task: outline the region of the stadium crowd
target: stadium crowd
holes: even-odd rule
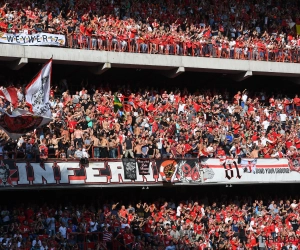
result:
[[[2,206],[0,222],[0,249],[5,250],[11,249],[38,250],[75,249],[84,250],[117,249],[140,250],[144,249],[187,250],[231,249],[236,250],[295,250],[300,248],[300,215],[300,200],[275,200],[271,199],[263,200],[251,200],[251,198],[241,198],[237,197],[233,200],[220,197],[219,201],[210,203],[206,200],[201,201],[189,199],[178,202],[157,198],[153,203],[142,201],[121,203],[110,201],[102,203],[95,201],[89,205],[78,205],[66,202],[59,204],[26,204],[17,204],[12,207]]]
[[[67,42],[66,46],[70,48],[148,53],[187,55],[209,57],[219,57],[237,59],[279,61],[299,62],[300,50],[300,38],[296,28],[300,23],[300,6],[298,0],[288,0],[284,1],[268,0],[261,1],[251,0],[235,1],[201,0],[175,0],[146,2],[141,0],[133,1],[123,0],[99,1],[89,0],[25,1],[7,0],[0,9],[0,32],[31,34],[42,32],[61,34],[65,34]]]
[[[58,93],[56,87],[51,90],[50,102],[53,120],[50,124],[23,136],[17,141],[13,141],[2,131],[1,137],[0,155],[5,158],[19,158],[23,159],[44,158],[76,159],[87,158],[120,158],[124,157],[139,158],[179,158],[202,157],[222,157],[277,158],[288,157],[297,159],[300,146],[299,121],[300,100],[296,94],[293,98],[280,94],[268,96],[265,92],[259,92],[239,91],[231,96],[228,91],[224,91],[221,96],[218,91],[202,90],[190,94],[187,89],[170,91],[159,91],[155,89],[141,89],[133,93],[129,86],[123,86],[118,92],[113,94],[110,90],[103,87],[96,88],[92,87],[89,91],[84,87],[73,95],[67,90]],[[8,102],[0,98],[0,107],[9,112],[13,109]],[[18,106],[24,108],[24,103],[20,102]]]

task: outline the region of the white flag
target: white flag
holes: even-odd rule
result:
[[[25,96],[27,104],[30,105],[34,114],[35,115],[47,117],[51,117],[51,112],[49,100],[50,92],[51,76],[52,78],[51,72],[52,74],[52,59],[50,59],[43,67],[41,70],[34,79],[30,82],[26,88],[26,94]]]

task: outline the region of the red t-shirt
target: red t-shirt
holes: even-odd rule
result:
[[[126,232],[123,236],[124,240],[126,245],[133,243],[134,236],[131,234],[127,234]]]
[[[126,208],[125,210],[120,209],[122,210],[119,210],[119,212],[122,217],[126,217],[127,213],[127,212]]]
[[[77,125],[77,121],[70,121],[69,124],[69,130],[72,134],[73,133]]]

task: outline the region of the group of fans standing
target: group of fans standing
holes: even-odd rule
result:
[[[211,249],[256,250],[291,250],[299,249],[300,245],[299,211],[300,207],[300,200],[261,200],[241,199],[237,197],[233,200],[208,203],[195,200],[186,200],[178,202],[161,200],[156,200],[152,203],[141,201],[125,205],[109,201],[105,203],[95,203],[91,205],[63,205],[38,204],[20,205],[13,208],[1,207],[0,232],[0,246],[2,250],[11,249],[37,250],[58,249],[97,249],[120,249],[137,250],[148,249],[177,250],[207,250]]]
[[[101,88],[88,91],[84,87],[72,95],[67,89],[56,98],[55,87],[51,92],[50,102],[53,120],[50,124],[21,137],[16,144],[2,131],[1,155],[5,158],[21,158],[32,159],[36,157],[43,158],[79,159],[84,158],[119,158],[123,157],[140,158],[180,158],[203,157],[219,157],[223,156],[247,158],[276,158],[289,157],[297,160],[300,145],[299,120],[300,100],[296,94],[293,99],[283,95],[269,96],[263,92],[250,93],[247,89],[232,96],[228,91],[221,93],[213,93],[207,89],[201,92],[189,93],[187,89],[167,92],[163,90],[160,92],[154,89],[141,89],[134,93],[129,88],[124,86],[118,93],[113,93],[108,89]],[[1,100],[1,109],[11,109],[9,103]]]
[[[238,59],[280,61],[299,62],[299,48],[300,44],[298,27],[300,23],[299,12],[300,7],[298,1],[294,0],[282,1],[220,1],[214,0],[208,1],[188,0],[182,1],[178,0],[154,2],[132,1],[121,0],[115,1],[96,1],[92,0],[78,1],[54,1],[20,2],[13,0],[9,0],[0,9],[0,31],[7,33],[15,33],[32,34],[42,32],[58,34],[65,34],[68,48],[128,52],[153,53],[199,56],[208,57],[220,57]]]

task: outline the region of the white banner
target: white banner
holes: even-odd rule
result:
[[[64,46],[66,41],[65,37],[64,35],[45,33],[38,33],[30,35],[29,34],[21,33],[6,33],[0,32],[0,43],[2,43],[32,46],[35,45],[39,45],[46,46],[44,45],[51,46]]]
[[[51,72],[52,74],[52,59],[50,59],[48,63],[45,64],[41,70],[33,80],[28,85],[26,88],[26,93],[25,97],[27,104],[31,105],[32,107],[32,111],[35,115],[42,116],[51,117],[51,109],[49,101],[50,92],[51,76],[52,78]]]
[[[136,167],[129,169],[135,173],[128,176],[128,170],[123,164],[121,160],[113,160],[94,162],[83,165],[78,161],[70,162],[50,162],[41,163],[19,162],[15,162],[12,160],[4,160],[4,163],[0,164],[0,186],[7,187],[26,187],[42,185],[52,187],[57,187],[61,185],[85,185],[89,186],[98,185],[125,185],[129,186],[140,185],[161,185],[169,179],[170,185],[172,177],[172,184],[176,185],[219,184],[274,183],[291,183],[300,182],[299,159],[287,160],[289,159],[258,159],[255,167],[252,159],[244,160],[239,164],[234,160],[208,159],[204,165],[199,165],[197,159],[181,160],[159,160],[149,159],[149,167],[147,162],[142,165],[147,165],[145,170],[141,173],[141,168],[138,161],[134,162]]]

